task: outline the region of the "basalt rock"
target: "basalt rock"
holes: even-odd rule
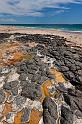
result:
[[[1,105],[4,101],[5,99],[5,94],[3,90],[0,90],[0,103]]]
[[[57,116],[58,118],[57,113],[57,105],[56,104],[51,98],[47,97],[46,97],[43,102],[43,118],[44,124],[56,124]]]
[[[68,94],[64,94],[64,98],[65,102],[69,105],[72,111],[76,111],[74,110],[81,111],[79,112],[81,116],[82,114],[82,92],[76,89],[75,90],[71,89],[68,89]]]
[[[3,85],[3,89],[4,87],[5,91],[10,91],[15,97],[18,93],[18,87],[16,86],[20,83],[17,81],[11,81],[13,82],[8,82]]]
[[[8,38],[12,35],[8,33],[0,33],[0,38],[1,42],[0,43],[2,43],[5,38]]]
[[[30,116],[31,110],[29,108],[25,108],[22,110],[23,114],[21,121],[23,123],[25,123],[29,121],[30,120]]]
[[[30,98],[31,100],[35,100],[39,99],[42,95],[41,90],[39,86],[34,84],[35,83],[30,84],[32,83],[29,83],[23,87],[22,90],[21,95],[26,98]]]
[[[60,124],[73,124],[73,117],[74,115],[72,111],[68,108],[64,106],[61,106],[61,117]]]

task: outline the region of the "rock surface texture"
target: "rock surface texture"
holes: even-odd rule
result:
[[[72,47],[67,45],[66,43],[66,39],[63,37],[56,36],[52,35],[46,35],[34,34],[36,35],[28,34],[19,34],[21,33],[11,34],[1,33],[0,36],[0,124],[82,124],[82,49],[79,47]]]

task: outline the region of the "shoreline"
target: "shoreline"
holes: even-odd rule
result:
[[[0,33],[14,33],[29,34],[42,34],[57,35],[63,37],[67,39],[68,42],[69,40],[69,43],[72,43],[77,45],[78,47],[78,45],[82,47],[82,41],[81,43],[82,39],[82,33],[80,32],[74,32],[64,31],[57,29],[42,29],[28,28],[22,27],[8,26],[0,26]]]

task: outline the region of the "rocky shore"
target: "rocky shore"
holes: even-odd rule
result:
[[[33,34],[24,34],[16,33],[12,34],[6,33],[0,33],[0,124],[82,124],[82,48],[74,46],[70,45],[67,44],[68,41],[63,37],[53,35]]]

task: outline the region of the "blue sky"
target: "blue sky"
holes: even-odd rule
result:
[[[81,23],[82,25],[82,0],[0,0],[0,24],[12,23],[12,24],[14,23],[19,24],[23,23],[24,24],[38,24],[36,23],[41,24],[56,24],[54,23],[58,24],[67,23],[65,24]]]

